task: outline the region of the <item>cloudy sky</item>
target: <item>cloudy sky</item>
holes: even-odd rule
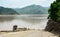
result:
[[[46,7],[47,7],[55,0],[0,0],[0,6],[12,8],[20,8],[30,5],[34,4],[39,5]]]

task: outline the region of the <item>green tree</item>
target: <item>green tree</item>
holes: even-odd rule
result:
[[[58,0],[54,1],[51,5],[49,11],[48,9],[49,17],[48,15],[49,18],[47,19],[51,19],[55,21],[60,22],[60,0]]]

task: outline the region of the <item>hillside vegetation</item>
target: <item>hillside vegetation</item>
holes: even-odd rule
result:
[[[8,15],[18,14],[14,9],[8,8],[0,7],[0,15],[7,15],[10,14]]]
[[[29,5],[31,6],[27,6],[23,8],[16,8],[15,10],[20,14],[48,14],[48,8],[43,7],[39,5]]]

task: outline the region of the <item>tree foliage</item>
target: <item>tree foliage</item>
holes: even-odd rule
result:
[[[49,19],[51,19],[55,21],[60,22],[60,0],[57,0],[52,3],[51,4],[50,9],[48,11],[49,15]]]

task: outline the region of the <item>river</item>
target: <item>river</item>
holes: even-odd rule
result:
[[[46,26],[48,20],[47,19],[48,14],[33,14],[35,15],[31,14],[30,15],[28,14],[29,15],[23,14],[21,15],[0,15],[0,31],[3,30],[12,30],[13,26],[16,25],[19,27],[17,28],[24,28],[37,29],[44,29]]]

